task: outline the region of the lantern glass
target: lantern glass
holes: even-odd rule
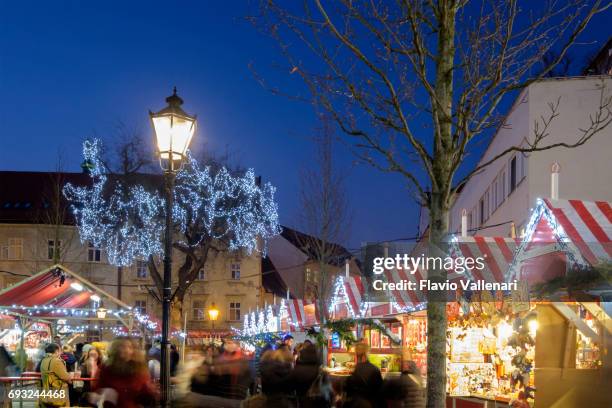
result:
[[[150,113],[151,119],[155,134],[158,155],[162,169],[169,171],[177,171],[181,166],[192,138],[195,132],[196,122],[196,117],[188,115],[181,107],[183,100],[176,93],[176,88],[174,94],[166,99],[168,106],[157,113]]]
[[[217,320],[219,314],[219,310],[216,308],[214,303],[208,311],[209,316],[210,320],[215,321]]]
[[[154,116],[152,119],[156,135],[158,152],[162,160],[169,160],[171,156],[173,161],[181,160],[184,156],[192,138],[195,130],[195,120],[174,115],[173,113],[168,115]]]

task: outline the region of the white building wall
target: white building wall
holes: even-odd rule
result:
[[[510,232],[509,222],[515,222],[518,234],[525,224],[536,199],[550,196],[550,168],[553,161],[561,164],[560,185],[560,198],[612,201],[612,130],[612,126],[608,126],[584,145],[573,149],[559,148],[523,155],[517,154],[517,187],[510,193],[509,164],[514,155],[508,155],[489,166],[469,181],[456,199],[451,211],[451,231],[460,232],[462,208],[472,213],[472,222],[469,228],[482,228],[476,235],[497,236],[508,236]],[[601,86],[605,83],[607,96],[612,94],[612,79],[608,77],[545,79],[531,85],[520,95],[506,119],[506,125],[499,130],[480,161],[485,162],[510,146],[524,144],[526,138],[533,140],[536,120],[550,116],[549,104],[559,102],[558,115],[551,123],[547,131],[549,135],[541,144],[545,145],[561,142],[574,143],[581,136],[580,129],[590,126],[589,115],[596,113],[601,95]],[[480,200],[505,168],[504,182],[505,190],[503,203],[496,208],[492,207],[484,223],[480,223]]]

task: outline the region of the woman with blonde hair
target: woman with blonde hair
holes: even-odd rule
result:
[[[101,367],[98,380],[95,388],[105,396],[105,404],[110,403],[117,407],[126,408],[134,408],[154,406],[157,396],[157,392],[151,383],[143,353],[137,348],[137,344],[131,339],[126,337],[121,337],[114,340],[111,344],[106,362]]]

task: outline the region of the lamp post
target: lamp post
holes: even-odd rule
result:
[[[214,301],[208,311],[209,317],[209,318],[211,321],[212,327],[212,331],[214,331],[214,324],[217,319],[219,314],[219,310],[215,307],[215,304]]]
[[[169,339],[170,327],[170,311],[172,292],[172,223],[174,182],[176,173],[181,167],[184,161],[186,152],[195,131],[196,117],[188,115],[181,107],[183,100],[177,95],[175,87],[173,94],[165,99],[169,105],[156,113],[149,112],[156,139],[157,152],[164,175],[165,215],[165,238],[162,304],[162,328],[160,384],[161,388],[161,404],[163,408],[169,406],[170,400],[170,343]]]

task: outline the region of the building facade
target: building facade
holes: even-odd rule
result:
[[[612,162],[609,155],[612,150],[612,126],[607,126],[583,145],[575,148],[560,147],[533,153],[514,153],[506,155],[481,171],[468,181],[456,198],[452,206],[449,223],[451,232],[460,232],[462,210],[467,212],[469,235],[497,236],[510,236],[512,223],[518,236],[527,223],[537,198],[550,197],[552,164],[558,163],[560,167],[559,186],[559,198],[571,199],[612,201],[612,191],[610,179],[612,172]],[[511,146],[527,146],[536,133],[544,130],[547,134],[541,145],[561,143],[573,144],[582,136],[581,129],[589,129],[591,116],[596,114],[602,97],[607,98],[612,97],[612,78],[608,76],[588,76],[590,77],[556,78],[538,81],[522,91],[506,118],[504,126],[497,131],[479,162],[484,163]],[[551,117],[551,104],[556,106],[556,115],[545,130],[541,119]],[[421,217],[421,232],[426,228],[427,218]]]
[[[74,226],[67,204],[57,193],[57,188],[69,181],[76,182],[82,181],[83,175],[76,173],[0,172],[0,284],[3,289],[14,284],[53,264],[60,263],[140,311],[161,319],[161,304],[155,297],[156,289],[145,261],[136,261],[132,266],[121,268],[109,264],[104,251],[80,240],[78,229]],[[205,265],[187,291],[182,307],[183,315],[173,315],[173,327],[182,330],[185,324],[188,330],[212,330],[213,324],[209,319],[208,310],[213,306],[220,311],[214,325],[215,332],[241,326],[243,312],[256,308],[260,302],[262,290],[261,257],[237,252],[211,252]],[[177,284],[178,269],[183,262],[183,255],[175,250],[173,256],[174,288]],[[162,268],[160,258],[158,271]]]

